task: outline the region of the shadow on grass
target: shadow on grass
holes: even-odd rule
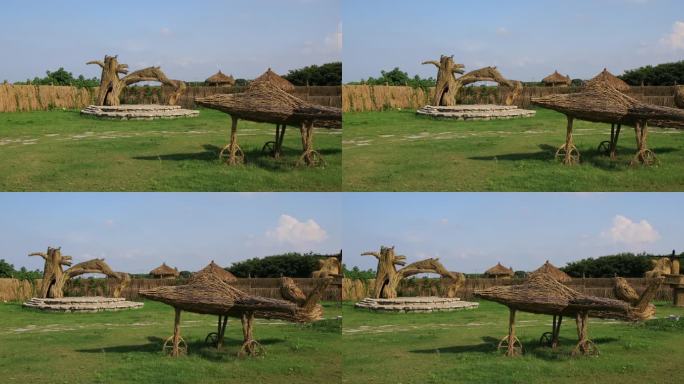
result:
[[[544,360],[555,361],[563,360],[570,357],[570,351],[575,347],[577,340],[575,339],[559,337],[560,348],[554,350],[545,346],[540,345],[536,339],[526,339],[523,343],[524,354],[533,356]],[[451,354],[469,353],[492,354],[504,354],[497,351],[497,347],[501,339],[486,336],[481,338],[482,343],[477,344],[453,346],[429,349],[413,350],[408,352],[422,354],[440,354],[444,353]],[[619,341],[615,338],[597,338],[592,340],[599,349],[602,345]]]
[[[275,159],[268,154],[257,148],[245,150],[245,164],[273,171],[289,171],[297,168],[296,164],[301,154],[301,150],[292,148],[282,147],[281,159]],[[193,153],[181,153],[152,156],[144,156],[132,157],[136,160],[157,161],[202,161],[214,163],[218,165],[221,163],[218,158],[219,154],[223,148],[209,144],[203,145],[204,151]],[[318,150],[325,160],[325,156],[338,155],[341,153],[341,149],[335,149],[327,148]]]
[[[195,340],[187,342],[188,350],[188,354],[199,356],[208,360],[217,361],[236,356],[243,342],[241,339],[225,337],[222,350],[217,350],[215,347],[205,343],[201,340]],[[100,348],[85,349],[77,350],[77,352],[88,353],[119,353],[123,354],[134,353],[147,353],[156,355],[161,354],[163,345],[166,340],[158,337],[152,336],[147,338],[148,342],[144,344],[112,346]],[[282,339],[270,338],[256,340],[264,347],[284,342]]]
[[[635,153],[635,148],[617,146],[618,159],[612,160],[601,151],[596,148],[592,149],[580,149],[580,162],[584,164],[589,164],[595,167],[607,170],[622,170],[628,168],[631,161]],[[471,160],[492,161],[530,161],[553,162],[558,148],[547,144],[540,144],[538,152],[519,153],[505,154],[490,156],[478,156],[470,157]],[[667,147],[650,148],[657,155],[680,151],[679,148]]]

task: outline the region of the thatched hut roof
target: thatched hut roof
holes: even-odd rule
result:
[[[298,126],[305,122],[313,122],[316,127],[341,128],[341,109],[316,105],[300,99],[268,83],[261,82],[250,86],[245,92],[233,94],[219,94],[196,99],[197,103],[205,107],[219,110],[238,118],[257,122],[294,125]]]
[[[555,72],[545,78],[541,81],[546,85],[551,86],[566,85],[570,85],[572,82],[569,76],[565,76],[561,75],[558,71],[553,71]]]
[[[556,94],[531,99],[533,104],[560,112],[572,117],[593,122],[614,123],[632,126],[641,121],[645,121],[656,126],[684,129],[684,111],[674,108],[658,106],[644,103],[622,93],[605,82],[595,82],[586,86],[581,92],[566,94]]]
[[[201,270],[193,274],[187,283],[191,283],[195,279],[204,274],[212,274],[216,276],[226,283],[236,282],[237,278],[230,272],[226,270],[218,265],[212,260],[211,263]]]
[[[172,276],[176,277],[179,276],[179,272],[176,268],[172,268],[163,263],[163,264],[156,268],[151,271],[150,270],[150,275],[157,276]]]
[[[232,75],[227,75],[223,74],[220,70],[217,73],[211,76],[205,80],[205,83],[213,85],[235,85],[235,80]]]
[[[485,271],[485,275],[492,277],[512,276],[514,275],[514,271],[510,268],[508,268],[504,266],[499,263],[496,264],[496,265],[490,268]]]
[[[612,74],[605,68],[605,69],[596,76],[587,82],[587,86],[594,84],[599,83],[607,84],[621,92],[629,91],[631,89],[629,85],[625,82]]]
[[[646,312],[642,309],[630,306],[629,303],[619,300],[585,295],[562,284],[548,274],[540,273],[533,275],[521,285],[497,286],[474,292],[475,296],[500,303],[515,309],[533,313],[559,315],[567,316],[576,314],[582,311],[588,311],[590,316],[595,317],[615,318],[629,320],[642,320],[646,313],[649,317],[652,312]]]
[[[280,89],[286,92],[291,92],[295,90],[295,86],[290,82],[277,74],[270,69],[272,68],[268,68],[268,70],[264,73],[255,79],[250,83],[250,86],[262,83],[268,83],[274,85]]]
[[[248,294],[226,283],[213,273],[205,273],[195,277],[188,285],[156,287],[152,289],[140,290],[140,295],[149,299],[162,302],[181,310],[202,314],[225,315],[236,317],[240,316],[244,313],[252,312],[257,318],[278,319],[296,322],[310,322],[320,318],[322,311],[319,305],[313,305],[308,308],[298,307],[296,303],[283,300],[266,298]]]
[[[568,282],[572,280],[570,276],[556,267],[547,260],[541,267],[540,267],[534,271],[529,275],[532,275],[542,273],[549,275],[559,282],[562,283]]]

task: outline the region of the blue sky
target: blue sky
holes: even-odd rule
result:
[[[370,194],[348,193],[343,195],[344,213],[342,230],[344,235],[344,262],[349,266],[355,265],[364,269],[376,267],[376,258],[359,255],[365,251],[379,250],[381,245],[396,246],[396,253],[406,255],[408,263],[431,257],[438,257],[449,270],[471,273],[480,273],[498,262],[518,270],[534,270],[548,259],[557,266],[564,266],[568,261],[625,251],[663,253],[684,251],[684,238],[682,234],[682,207],[684,203],[684,193],[596,193],[380,193]]]
[[[145,273],[164,262],[183,270],[198,270],[213,260],[225,267],[236,261],[291,251],[316,251],[335,254],[341,248],[340,195],[335,193],[77,193],[1,193],[0,199],[0,256],[18,267],[25,266],[31,269],[42,268],[42,259],[26,256],[32,252],[44,252],[48,246],[61,246],[64,254],[73,256],[75,263],[102,256],[114,270],[135,273]]]
[[[466,65],[466,71],[491,65],[498,66],[505,78],[527,81],[539,80],[556,69],[575,78],[590,78],[605,67],[617,75],[626,69],[684,59],[684,3],[680,0],[495,0],[477,1],[455,0],[425,0],[420,2],[411,0],[344,0],[342,15],[345,35],[343,57],[345,82],[379,75],[380,71],[399,67],[411,75],[436,76],[435,66],[420,66],[421,61],[438,59],[441,54],[455,55],[455,60]]]
[[[85,66],[88,61],[118,54],[121,62],[129,64],[132,70],[159,64],[169,77],[175,79],[202,81],[219,69],[240,78],[254,78],[270,67],[280,74],[303,66],[340,60],[341,41],[340,0],[145,0],[141,1],[119,0],[115,2],[84,0],[4,0],[1,5],[0,48],[3,58],[0,62],[0,80],[21,81],[45,74],[45,70],[63,67],[75,74],[83,74],[89,77],[99,76],[98,66]]]

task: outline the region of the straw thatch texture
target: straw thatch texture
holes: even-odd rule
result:
[[[229,114],[234,117],[257,122],[299,126],[305,122],[313,122],[316,126],[332,128],[341,128],[341,110],[337,108],[319,106],[304,101],[277,88],[265,83],[253,84],[245,93],[214,95],[196,99],[197,103],[205,107],[219,110]]]
[[[212,274],[220,279],[226,283],[232,283],[237,282],[237,278],[230,272],[219,266],[212,260],[206,267],[199,271],[193,274],[188,280],[188,284],[190,284],[195,280],[205,274]]]
[[[488,277],[500,278],[503,277],[510,277],[514,276],[514,272],[512,268],[508,268],[504,266],[499,263],[496,264],[496,265],[490,268],[485,271],[485,275]]]
[[[627,280],[621,277],[614,277],[614,293],[616,297],[620,300],[625,301],[631,304],[631,305],[635,305],[639,300],[639,295],[634,289],[627,281]]]
[[[543,81],[541,82],[547,86],[569,86],[572,82],[569,76],[565,76],[561,75],[558,71],[553,71],[555,72],[541,80]]]
[[[12,278],[0,278],[0,302],[15,301],[25,301],[37,295],[39,287],[41,286],[40,279],[38,282],[34,282],[25,280],[20,280]]]
[[[540,273],[544,273],[549,275],[558,281],[562,283],[566,283],[572,280],[570,276],[556,267],[547,260],[541,267],[540,267],[534,271],[529,275]]]
[[[0,112],[14,112],[23,111],[48,110],[57,108],[72,109],[78,109],[83,108],[93,103],[95,94],[93,90],[89,88],[79,88],[68,86],[44,86],[22,85],[0,84]]]
[[[269,69],[264,73],[255,79],[250,83],[250,87],[256,85],[265,83],[273,85],[282,90],[286,92],[291,92],[295,90],[295,86],[287,80],[277,74],[273,72],[271,68],[267,68]]]
[[[163,263],[163,264],[156,268],[150,271],[150,275],[160,278],[177,277],[179,276],[179,272],[176,268],[172,268]]]
[[[644,277],[649,278],[654,278],[670,274],[672,273],[672,260],[666,257],[662,257],[655,260],[651,260],[651,262],[653,269],[645,273]]]
[[[676,107],[682,109],[684,109],[684,86],[675,86],[674,102]]]
[[[635,125],[642,122],[657,126],[684,129],[684,111],[677,109],[646,104],[622,93],[616,89],[604,83],[592,83],[579,93],[551,95],[532,99],[533,104],[563,113],[571,117],[594,122],[600,122],[612,124]]]
[[[318,261],[319,267],[317,271],[312,271],[312,278],[342,277],[341,257],[341,253],[338,257],[329,257]]]
[[[587,82],[587,86],[595,85],[600,84],[608,85],[616,89],[621,92],[629,91],[630,87],[627,83],[615,76],[611,73],[605,68],[605,69],[596,76]]]
[[[227,86],[225,85],[231,86],[235,85],[236,82],[232,75],[225,75],[220,70],[216,73],[205,80],[205,83],[216,86]]]

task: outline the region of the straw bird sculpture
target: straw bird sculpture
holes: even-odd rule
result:
[[[522,284],[510,286],[498,286],[473,292],[476,297],[506,305],[510,309],[509,324],[509,333],[500,342],[497,348],[506,350],[506,356],[515,356],[522,353],[522,345],[515,333],[515,316],[518,311],[559,316],[559,322],[554,322],[553,337],[556,346],[563,316],[575,316],[579,340],[572,352],[573,355],[580,354],[598,354],[598,350],[594,343],[589,339],[587,330],[589,317],[607,318],[631,321],[638,321],[647,319],[654,314],[654,306],[650,303],[664,279],[662,278],[654,279],[634,304],[620,300],[585,295],[566,286],[556,280],[548,274],[540,273],[533,275]]]
[[[321,156],[313,147],[313,136],[314,126],[329,128],[341,128],[341,112],[339,108],[319,106],[302,100],[267,82],[261,82],[253,83],[244,93],[230,94],[219,94],[196,99],[197,103],[205,107],[219,110],[230,115],[232,119],[230,142],[219,154],[219,158],[227,157],[228,164],[232,165],[244,162],[244,154],[237,142],[237,125],[239,119],[264,123],[276,123],[276,134],[275,141],[267,143],[266,147],[271,143],[271,152],[276,158],[280,155],[286,127],[290,125],[299,127],[302,138],[303,152],[299,162],[311,166],[317,165],[323,161]]]
[[[557,94],[531,99],[533,104],[560,112],[567,116],[566,142],[556,151],[556,158],[563,157],[563,163],[568,165],[578,163],[580,158],[579,152],[573,141],[573,123],[575,119],[612,124],[611,139],[604,147],[611,157],[615,159],[617,143],[622,125],[635,126],[637,151],[631,163],[633,165],[638,164],[651,165],[656,162],[655,154],[647,147],[648,125],[684,129],[684,111],[674,108],[651,105],[644,103],[624,94],[606,82],[592,82],[581,92],[569,94]],[[617,130],[614,129],[617,124]]]
[[[378,261],[377,272],[374,287],[374,298],[397,298],[397,287],[402,279],[415,275],[423,273],[433,273],[438,274],[445,278],[449,282],[447,294],[448,297],[456,297],[456,292],[465,282],[465,276],[461,273],[450,272],[435,258],[427,259],[407,265],[405,262],[406,256],[396,255],[394,251],[394,247],[386,247],[382,246],[379,252],[368,252],[362,253],[362,256],[374,256]],[[405,266],[397,271],[396,265]]]
[[[513,90],[508,96],[505,101],[505,105],[512,105],[522,91],[522,83],[518,81],[511,81],[504,78],[495,67],[486,67],[464,74],[465,65],[454,62],[453,56],[440,55],[440,61],[426,61],[421,64],[432,64],[438,68],[437,80],[432,105],[437,106],[453,106],[457,105],[457,97],[461,88],[466,85],[482,81],[495,82],[503,86],[509,87]],[[457,74],[463,75],[456,78]]]
[[[253,336],[254,318],[277,319],[291,322],[304,323],[310,322],[320,319],[322,315],[322,307],[318,303],[331,279],[320,279],[313,291],[308,295],[303,303],[299,304],[290,301],[260,297],[245,293],[228,284],[215,274],[211,273],[204,273],[193,277],[187,285],[173,286],[164,286],[140,291],[141,296],[168,304],[175,308],[174,334],[164,342],[163,350],[169,352],[173,356],[177,356],[187,353],[187,345],[180,335],[180,317],[183,310],[195,313],[241,318],[244,340],[238,356],[253,356],[263,353],[263,349]]]

